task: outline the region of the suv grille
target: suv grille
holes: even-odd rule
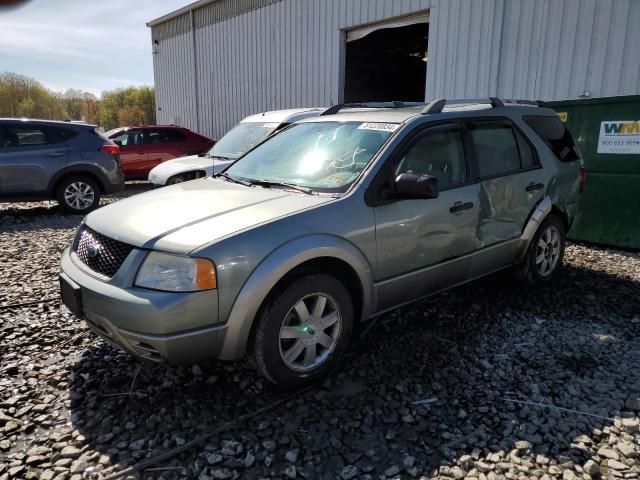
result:
[[[117,272],[121,265],[134,247],[123,242],[109,238],[84,226],[75,240],[73,249],[76,253],[79,259],[92,270],[108,277],[112,277]]]

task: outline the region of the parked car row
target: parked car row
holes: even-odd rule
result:
[[[435,101],[427,105],[407,107],[397,102],[385,108],[335,106],[281,128],[285,120],[242,122],[215,146],[202,167],[197,157],[181,162],[158,182],[175,184],[111,204],[87,215],[61,261],[60,285],[63,302],[95,332],[141,360],[191,363],[214,358],[233,360],[248,356],[266,378],[282,386],[295,388],[321,380],[341,362],[356,325],[404,304],[509,267],[523,280],[532,283],[549,282],[562,264],[566,233],[575,220],[584,179],[580,154],[568,132],[552,110],[491,99],[484,101]],[[212,176],[179,183],[175,177],[203,170]]]
[[[211,149],[215,141],[182,127],[172,126],[143,126],[119,128],[103,134],[93,125],[82,122],[63,122],[39,120],[0,118],[0,201],[13,201],[55,199],[67,211],[81,214],[89,212],[98,206],[101,195],[115,193],[122,190],[125,180],[136,179],[146,179],[151,169],[166,160],[192,154],[202,154]]]
[[[0,201],[56,199],[63,208],[73,213],[85,213],[98,206],[101,195],[118,192],[123,189],[124,178],[120,163],[118,146],[98,131],[94,124],[34,120],[0,119]]]

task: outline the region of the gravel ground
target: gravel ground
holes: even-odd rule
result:
[[[53,202],[0,206],[0,478],[103,478],[148,458],[182,446],[204,434],[210,437],[169,460],[152,464],[138,478],[196,478],[200,479],[255,478],[428,478],[457,479],[640,478],[640,254],[573,244],[567,247],[565,267],[552,286],[527,290],[504,274],[495,275],[384,316],[359,334],[342,370],[321,385],[292,398],[264,381],[242,363],[214,363],[187,368],[141,365],[92,335],[84,325],[61,309],[56,299],[59,255],[71,240],[80,217],[61,215]],[[221,431],[222,424],[258,410],[258,414]],[[126,196],[147,188],[144,183],[127,186]],[[286,399],[265,412],[258,409]]]

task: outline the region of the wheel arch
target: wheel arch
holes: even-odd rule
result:
[[[554,214],[558,216],[564,224],[566,233],[570,227],[569,218],[566,212],[556,203],[552,200],[550,196],[545,196],[532,210],[524,227],[521,235],[516,257],[516,263],[520,263],[526,255],[530,244],[539,227],[550,214]]]
[[[53,177],[49,183],[48,192],[48,196],[51,198],[55,198],[58,186],[65,179],[71,176],[78,175],[82,175],[94,180],[100,189],[100,193],[104,194],[106,190],[105,186],[106,182],[104,175],[98,168],[89,166],[70,166],[61,170]]]
[[[229,315],[218,358],[225,360],[235,360],[243,357],[257,316],[272,292],[295,280],[295,278],[308,272],[332,274],[342,281],[354,298],[354,311],[358,322],[369,317],[372,308],[375,303],[372,272],[366,256],[354,245],[345,239],[329,235],[310,235],[293,240],[281,246],[264,259],[252,273],[244,284],[236,298]]]
[[[183,172],[174,173],[167,177],[165,184],[168,184],[170,180],[176,177],[180,176],[185,177],[186,181],[197,179],[206,176],[206,171],[203,169],[194,169],[190,170],[187,170]]]

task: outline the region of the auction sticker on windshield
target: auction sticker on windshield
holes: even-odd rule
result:
[[[400,124],[390,123],[382,123],[377,122],[373,123],[362,123],[357,129],[362,129],[393,132],[399,128]]]

